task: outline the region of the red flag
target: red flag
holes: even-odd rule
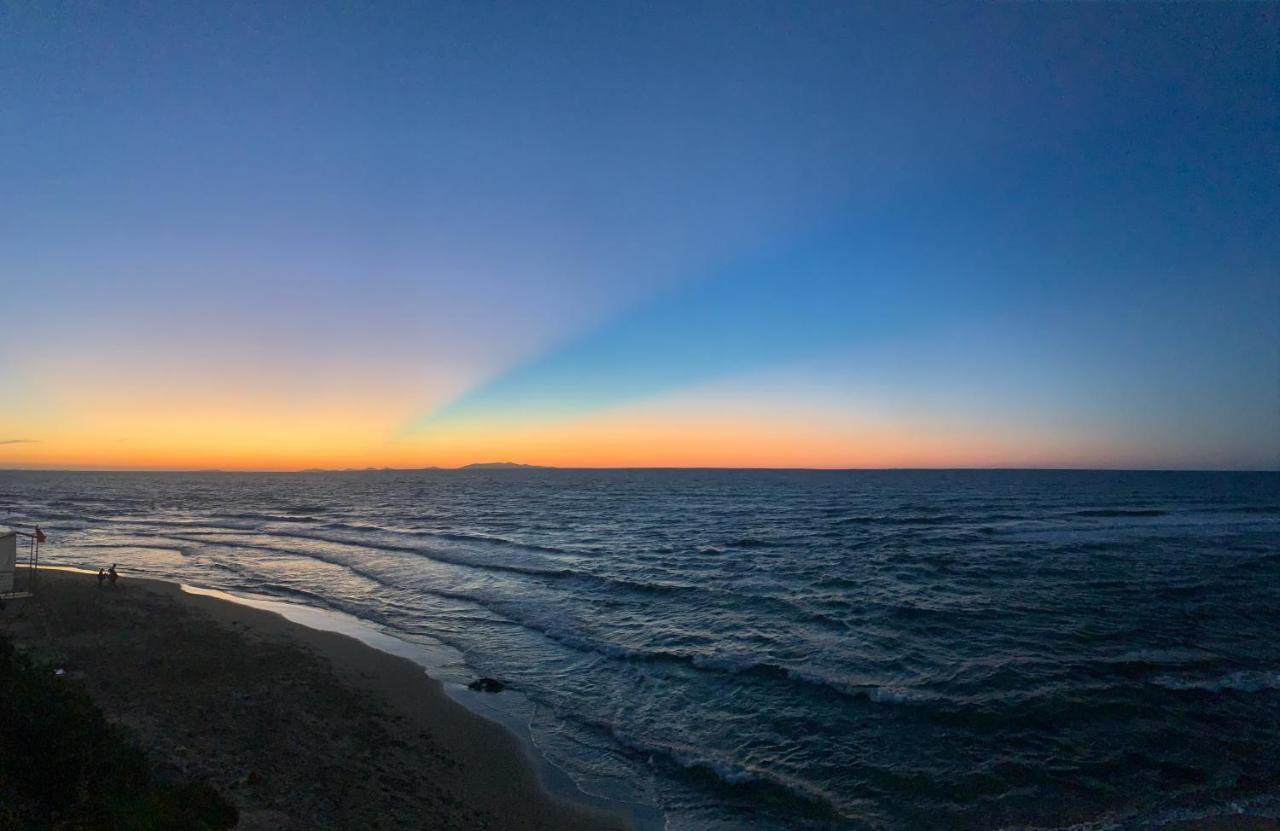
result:
[[[35,529],[35,538],[38,543],[43,543],[47,540],[46,536],[38,526]]]

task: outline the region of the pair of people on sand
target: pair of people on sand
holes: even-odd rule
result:
[[[118,574],[116,568],[116,564],[113,563],[109,570],[105,570],[100,567],[99,571],[97,575],[98,587],[101,589],[104,579],[108,579],[113,588],[118,580]]]

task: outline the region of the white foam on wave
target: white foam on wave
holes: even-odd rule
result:
[[[821,673],[800,669],[787,669],[787,676],[791,679],[811,684],[825,686],[847,696],[864,698],[876,704],[901,705],[911,705],[924,704],[938,700],[939,696],[921,689],[903,686],[883,685],[856,680],[852,678],[834,678]]]
[[[854,816],[851,805],[812,783],[787,776],[779,772],[756,767],[748,763],[732,761],[723,757],[714,757],[707,752],[708,748],[694,748],[684,745],[642,740],[632,736],[618,725],[611,727],[612,736],[624,746],[653,758],[654,754],[659,754],[680,767],[692,771],[700,770],[711,773],[722,782],[733,785],[766,785],[780,789],[795,797],[827,808],[847,819]]]
[[[929,700],[930,696],[920,691],[901,687],[869,687],[865,692],[867,696],[872,702],[884,704],[912,704],[921,703]]]
[[[761,776],[739,765],[721,760],[714,760],[670,750],[669,755],[678,764],[687,769],[696,769],[700,768],[710,770],[721,780],[730,784],[740,784],[761,781]]]
[[[1019,825],[1003,826],[996,831],[1158,831],[1174,824],[1187,823],[1246,816],[1270,819],[1280,818],[1280,801],[1270,794],[1250,798],[1233,800],[1209,805],[1158,808],[1150,811],[1136,811],[1122,814],[1113,812],[1095,819],[1062,826]]]
[[[1221,676],[1210,678],[1196,678],[1172,675],[1164,675],[1153,678],[1153,683],[1168,689],[1181,690],[1202,690],[1212,692],[1220,692],[1229,690],[1252,693],[1267,690],[1280,689],[1280,671],[1238,671]]]

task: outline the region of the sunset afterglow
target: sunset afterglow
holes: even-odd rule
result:
[[[497,460],[564,466],[962,467],[978,466],[1272,468],[1280,464],[1280,283],[1274,45],[1246,7],[1175,7],[1155,16],[1136,6],[995,4],[900,16],[872,6],[751,4],[722,16],[691,7],[569,7],[543,32],[530,9],[435,5],[375,17],[354,6],[272,22],[249,6],[66,7],[36,4],[2,12],[5,209],[0,257],[5,323],[0,339],[0,467],[279,469],[450,466]]]

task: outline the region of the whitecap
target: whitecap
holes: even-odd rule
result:
[[[1268,690],[1280,689],[1280,671],[1239,671],[1216,677],[1191,677],[1172,675],[1162,675],[1153,679],[1153,683],[1168,689],[1181,690],[1202,690],[1212,692],[1218,692],[1229,690],[1252,693]]]

